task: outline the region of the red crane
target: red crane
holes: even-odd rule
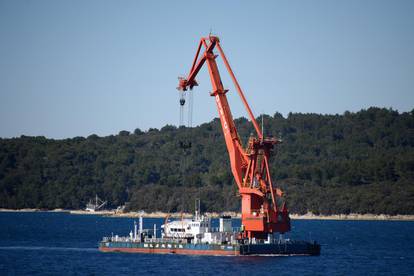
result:
[[[209,73],[213,90],[210,95],[214,97],[217,105],[226,144],[230,159],[231,169],[241,197],[242,217],[242,238],[266,239],[270,233],[284,233],[290,231],[290,218],[284,201],[279,208],[283,192],[279,189],[274,187],[272,181],[269,168],[269,158],[275,146],[280,140],[264,137],[235,76],[220,45],[219,37],[211,36],[201,38],[190,72],[186,78],[180,78],[178,89],[183,92],[198,85],[195,78],[204,64],[207,63]],[[217,56],[213,51],[216,47],[230,75],[238,93],[246,109],[257,134],[257,137],[250,137],[246,150],[242,145],[236,129],[226,95],[227,91],[223,86],[216,61]]]

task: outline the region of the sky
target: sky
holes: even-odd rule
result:
[[[334,114],[350,111],[354,112],[374,106],[392,108],[404,113],[414,109],[414,1],[407,0],[323,1],[162,1],[158,0],[136,1],[75,0],[71,1],[49,0],[0,0],[0,137],[7,138],[25,135],[59,139],[96,134],[100,136],[115,134],[122,130],[157,128],[179,124],[179,108],[178,77],[188,74],[200,38],[211,33],[220,37],[222,47],[255,115],[281,113],[285,116],[290,112]],[[214,100],[209,94],[211,86],[206,68],[202,68],[197,79],[200,85],[192,91],[194,99],[193,126],[208,122],[218,116]],[[224,86],[229,89],[228,98],[234,118],[248,116],[219,57],[218,62]]]

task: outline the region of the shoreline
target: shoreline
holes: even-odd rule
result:
[[[24,213],[31,212],[59,212],[80,215],[97,215],[110,217],[131,218],[136,218],[141,216],[145,218],[166,218],[167,216],[171,218],[191,218],[194,214],[183,212],[185,213],[178,213],[150,212],[148,213],[143,211],[137,212],[127,212],[123,213],[110,210],[91,212],[83,210],[68,210],[62,209],[46,210],[29,208],[25,209],[10,209],[0,208],[0,212],[20,212]],[[324,215],[317,215],[310,213],[305,214],[290,214],[290,218],[293,220],[348,220],[371,221],[414,221],[414,215],[393,215],[381,214],[377,215],[373,214],[346,214]],[[212,212],[205,212],[204,214],[213,218],[217,218],[223,215],[235,218],[240,218],[242,214],[235,212],[224,212],[220,213]]]
[[[377,215],[373,214],[346,214],[324,215],[317,215],[310,213],[302,215],[298,214],[290,214],[290,218],[294,220],[336,220],[371,221],[414,221],[414,215],[393,215],[381,214]]]

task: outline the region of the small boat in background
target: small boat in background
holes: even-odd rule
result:
[[[101,210],[107,203],[107,201],[102,201],[96,194],[95,199],[96,200],[91,199],[87,204],[85,210],[89,212],[95,212]]]

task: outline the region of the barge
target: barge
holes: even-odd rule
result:
[[[129,236],[116,236],[104,237],[99,243],[99,251],[105,252],[145,253],[150,254],[174,254],[197,255],[219,255],[232,256],[255,255],[320,255],[320,245],[315,241],[301,241],[286,239],[281,235],[275,235],[269,234],[267,240],[251,239],[243,239],[241,233],[244,227],[232,228],[232,218],[227,216],[220,217],[218,228],[211,227],[211,218],[199,215],[196,211],[195,216],[191,219],[184,219],[172,221],[167,220],[161,227],[161,237],[157,237],[157,228],[155,224],[153,229],[143,229],[143,218],[139,217],[139,227],[134,221],[134,230],[129,233]]]

